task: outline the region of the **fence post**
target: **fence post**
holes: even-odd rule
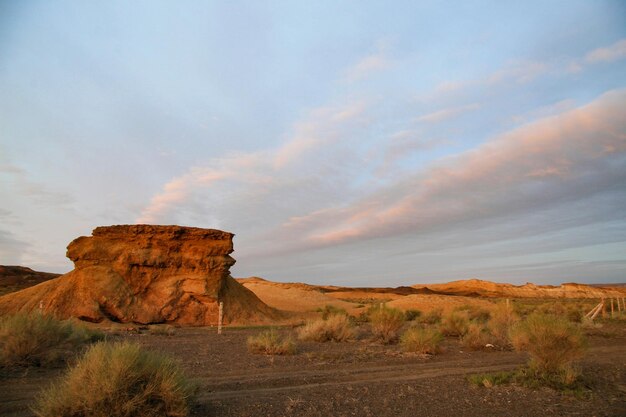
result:
[[[597,307],[591,317],[592,322],[595,318],[600,312],[600,311],[604,309],[604,304],[602,300],[601,302]]]
[[[222,330],[223,314],[223,303],[221,300],[219,303],[218,322],[218,334],[222,334]]]

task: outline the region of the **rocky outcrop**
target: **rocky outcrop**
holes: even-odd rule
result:
[[[176,323],[188,325],[209,325],[217,323],[219,301],[224,301],[224,323],[265,322],[279,317],[279,312],[267,306],[230,276],[229,269],[236,261],[229,255],[233,252],[233,234],[217,230],[175,226],[133,225],[97,227],[89,237],[80,237],[71,242],[67,249],[67,256],[75,263],[75,269],[60,277],[21,291],[0,297],[0,313],[14,311],[28,311],[38,308],[63,318],[74,317],[97,323],[105,319],[121,322],[150,323]]]

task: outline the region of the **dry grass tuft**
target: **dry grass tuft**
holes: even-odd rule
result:
[[[487,325],[490,332],[493,336],[492,342],[502,349],[507,348],[511,345],[509,336],[510,330],[520,319],[513,307],[509,304],[500,303],[495,306],[491,313],[491,317]]]
[[[8,316],[0,318],[0,366],[41,366],[50,365],[65,360],[85,344],[103,339],[105,334],[68,321],[60,321],[51,316],[38,313],[20,314]]]
[[[400,339],[400,343],[404,350],[408,352],[412,352],[424,354],[437,354],[440,350],[440,344],[444,337],[437,330],[418,327],[412,327],[403,333]]]
[[[152,417],[162,416],[169,417],[182,417],[188,415],[188,402],[193,392],[193,387],[185,378],[177,363],[163,355],[141,349],[138,345],[125,342],[111,344],[107,343],[99,343],[91,346],[82,358],[60,378],[58,382],[41,393],[34,408],[35,414],[40,417],[74,417],[78,416],[101,417],[129,417],[133,416]]]
[[[432,325],[437,324],[441,322],[443,313],[441,309],[433,309],[425,314],[418,318],[418,322],[422,323],[423,324]]]
[[[387,307],[383,305],[373,309],[369,312],[371,327],[374,338],[386,344],[395,343],[398,339],[400,330],[404,324],[405,320],[405,314],[400,310]]]
[[[296,353],[296,345],[290,337],[283,338],[275,329],[271,329],[264,331],[255,336],[250,336],[247,340],[247,346],[250,353],[270,355],[290,355]]]
[[[536,313],[531,315],[524,321],[520,322],[511,329],[511,340],[514,347],[518,350],[528,352],[530,356],[529,366],[531,371],[542,377],[553,376],[560,376],[564,383],[568,384],[576,379],[576,373],[572,366],[573,362],[583,356],[585,348],[585,341],[580,327],[570,322],[564,317]]]
[[[171,336],[175,335],[176,331],[176,329],[174,326],[167,324],[163,325],[153,325],[149,326],[149,333],[152,335]]]
[[[339,342],[345,342],[353,340],[356,336],[354,327],[350,321],[349,317],[342,314],[330,315],[326,320],[319,320],[307,322],[304,326],[299,329],[298,334],[298,338],[305,341],[328,342],[332,341]]]
[[[493,336],[489,332],[487,328],[483,324],[475,323],[470,323],[470,324],[466,333],[461,339],[461,345],[466,348],[472,350],[482,350],[490,348],[486,345],[490,344],[493,346],[492,342]]]
[[[444,316],[440,325],[440,329],[441,333],[447,336],[458,336],[460,337],[466,334],[469,328],[470,321],[467,315],[461,312],[452,312],[445,316]]]

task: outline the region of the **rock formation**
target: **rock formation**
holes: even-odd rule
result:
[[[175,226],[124,225],[95,228],[91,237],[80,237],[68,244],[67,255],[75,264],[75,269],[60,277],[21,291],[0,297],[0,312],[29,311],[39,308],[63,318],[74,317],[97,323],[105,319],[119,322],[150,323],[176,323],[188,325],[209,325],[217,323],[219,301],[224,301],[224,323],[266,322],[279,316],[279,312],[267,306],[229,275],[229,268],[236,262],[230,255],[233,250],[233,234],[217,230]]]

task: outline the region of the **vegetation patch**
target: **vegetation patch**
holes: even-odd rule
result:
[[[0,366],[47,366],[66,360],[84,345],[105,338],[103,333],[69,321],[60,321],[51,316],[38,313],[21,313],[0,318]]]
[[[470,321],[466,313],[459,312],[453,312],[443,317],[440,325],[440,329],[441,333],[447,336],[458,336],[460,337],[466,334],[469,328]]]
[[[327,305],[323,307],[325,308],[318,308],[317,311],[322,313],[322,319],[325,320],[329,318],[330,316],[335,315],[343,315],[347,316],[348,314],[345,309],[336,307],[332,305]]]
[[[566,383],[567,378],[565,375],[553,374],[540,374],[528,367],[524,367],[516,370],[490,373],[469,375],[466,379],[472,384],[481,387],[489,388],[500,385],[515,384],[532,389],[537,389],[545,387],[581,398],[587,396],[590,392],[591,384],[580,377]]]
[[[298,330],[298,337],[300,340],[321,342],[346,342],[352,340],[357,336],[353,325],[347,316],[339,314],[329,316],[326,320],[322,319],[308,322]]]
[[[290,337],[283,337],[274,329],[270,329],[262,332],[255,336],[252,336],[247,339],[247,343],[248,351],[255,354],[276,355],[290,355],[296,353],[296,345]]]
[[[471,323],[468,328],[466,334],[462,336],[461,341],[461,345],[466,348],[472,350],[483,350],[492,348],[495,346],[491,343],[493,338],[493,336],[489,332],[487,328],[483,324],[477,323]]]
[[[149,333],[152,335],[167,336],[171,336],[175,335],[176,331],[176,329],[174,326],[167,324],[163,325],[153,325],[149,326]]]
[[[181,417],[188,415],[188,403],[194,391],[194,387],[184,376],[177,363],[166,356],[141,349],[138,345],[125,342],[111,343],[101,342],[90,347],[82,358],[72,367],[52,386],[41,393],[33,410],[38,417],[72,417],[79,416],[102,417],[158,416]]]
[[[380,305],[380,306],[373,308],[369,311],[369,315],[372,333],[375,339],[379,340],[386,345],[397,341],[399,337],[399,330],[403,327],[405,320],[405,315],[401,310],[390,308],[384,305]]]
[[[487,327],[492,336],[492,343],[503,349],[510,348],[511,344],[509,334],[512,327],[520,320],[519,316],[515,311],[511,304],[500,303],[495,306],[491,312],[491,316],[487,324]]]
[[[444,337],[437,331],[433,329],[417,327],[412,327],[403,333],[400,339],[400,343],[403,349],[407,352],[411,352],[434,355],[440,351],[440,344]]]
[[[580,327],[570,322],[567,318],[550,315],[536,313],[531,315],[525,320],[520,322],[511,329],[511,340],[514,347],[518,350],[528,352],[530,356],[529,367],[534,374],[551,379],[555,377],[561,378],[565,384],[569,384],[575,380],[577,375],[573,367],[573,362],[583,356],[586,345],[584,337]]]

